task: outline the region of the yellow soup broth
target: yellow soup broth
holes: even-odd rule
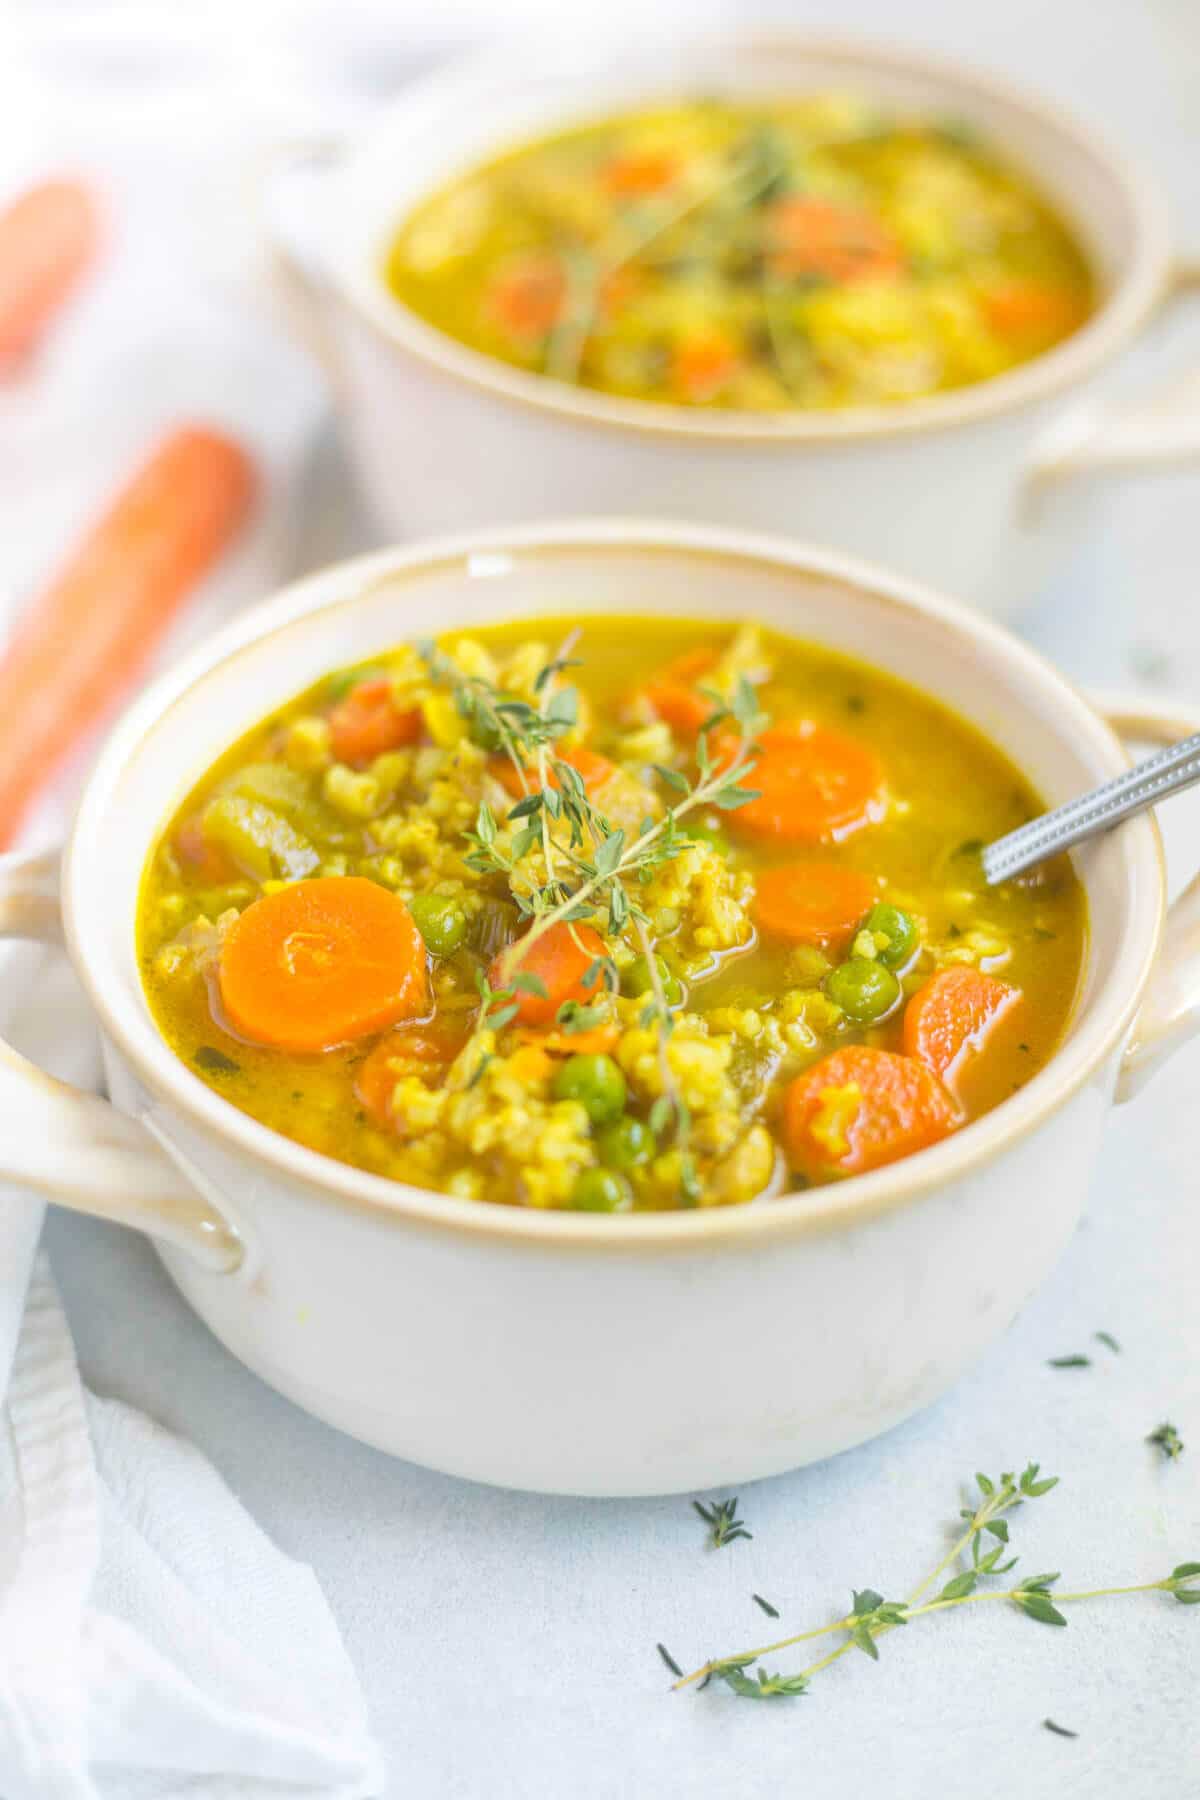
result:
[[[926,116],[891,116],[862,98],[828,94],[754,103],[702,100],[624,114],[527,143],[461,174],[423,200],[401,223],[387,253],[386,276],[394,295],[422,319],[478,352],[555,379],[638,400],[755,412],[894,404],[986,380],[1041,354],[1082,325],[1097,304],[1093,279],[1081,246],[1044,196],[967,128]]]
[[[137,930],[144,985],[157,1025],[177,1055],[228,1102],[303,1145],[384,1176],[469,1197],[520,1205],[614,1211],[746,1203],[880,1166],[964,1127],[1026,1083],[1055,1051],[1077,993],[1086,935],[1084,893],[1065,860],[991,892],[983,885],[978,847],[1041,810],[1037,795],[1004,756],[946,708],[878,670],[759,628],[640,618],[586,618],[558,667],[572,621],[547,618],[398,649],[316,685],[240,740],[195,787],[163,833],[146,866]]]

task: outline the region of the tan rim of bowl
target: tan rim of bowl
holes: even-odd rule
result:
[[[199,1128],[273,1173],[332,1203],[460,1235],[540,1244],[550,1249],[707,1249],[856,1225],[924,1196],[993,1159],[1040,1126],[1080,1088],[1117,1046],[1133,1021],[1160,944],[1165,901],[1165,866],[1158,828],[1148,816],[1125,828],[1142,835],[1141,858],[1152,874],[1157,899],[1139,928],[1144,944],[1119,1000],[1104,991],[1114,983],[1110,972],[1093,1000],[1094,1016],[1083,1031],[1073,1026],[1056,1055],[1019,1093],[941,1144],[881,1170],[757,1205],[603,1217],[463,1200],[367,1173],[300,1146],[231,1106],[190,1071],[159,1036],[143,997],[129,998],[116,967],[89,953],[96,918],[86,872],[96,864],[93,846],[128,761],[159,720],[201,683],[218,690],[225,670],[246,648],[285,633],[298,619],[353,606],[371,589],[497,554],[517,557],[638,551],[764,566],[782,574],[814,575],[939,620],[1003,655],[1028,686],[1055,689],[1061,708],[1075,709],[1091,741],[1111,755],[1114,772],[1128,763],[1111,729],[1038,653],[966,607],[850,557],[747,532],[651,520],[597,519],[486,531],[363,556],[294,582],[209,639],[152,684],[119,721],[95,763],[64,850],[62,896],[66,940],[77,972],[104,1029],[146,1088]],[[147,821],[147,850],[162,823]]]
[[[698,49],[726,45],[730,56],[770,53],[780,58],[841,57],[865,71],[906,72],[943,80],[968,118],[972,99],[995,103],[1067,138],[1104,170],[1135,225],[1128,266],[1090,320],[1056,347],[1002,375],[920,401],[832,412],[761,414],[710,411],[618,398],[522,371],[457,342],[408,309],[386,288],[377,255],[368,268],[334,266],[328,273],[341,295],[382,337],[440,372],[491,396],[572,423],[699,444],[747,443],[784,448],[805,444],[833,445],[965,426],[1042,401],[1077,384],[1118,353],[1133,338],[1170,288],[1172,257],[1166,207],[1158,189],[1131,160],[1057,106],[1032,98],[1022,89],[948,60],[838,38],[750,34],[697,42]],[[414,86],[396,108],[444,95],[448,103],[481,80],[501,80],[509,63],[501,56],[481,56]],[[346,173],[353,181],[353,152]]]

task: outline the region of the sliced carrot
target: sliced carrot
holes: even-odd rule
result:
[[[68,179],[47,180],[25,191],[0,214],[0,365],[26,356],[76,285],[94,257],[99,235],[99,215],[94,196],[84,184]]]
[[[735,373],[741,361],[736,344],[723,332],[707,331],[690,336],[678,345],[672,356],[671,375],[673,386],[680,396],[693,403],[703,403],[715,397]]]
[[[966,1065],[984,1051],[993,1029],[1022,1001],[1022,991],[969,965],[955,965],[939,971],[907,1002],[903,1024],[903,1045],[907,1054],[918,1059],[953,1090]]]
[[[445,1067],[454,1060],[466,1043],[469,1034],[462,1019],[437,1016],[431,1021],[396,1028],[381,1038],[357,1070],[355,1088],[359,1100],[376,1121],[385,1125],[391,1125],[390,1102],[396,1082],[416,1068],[432,1071]]]
[[[941,1140],[961,1122],[961,1115],[947,1091],[922,1063],[908,1057],[864,1046],[847,1046],[823,1058],[794,1080],[785,1092],[782,1125],[784,1144],[793,1167],[807,1174],[862,1173],[895,1161]]]
[[[535,343],[553,328],[563,308],[567,289],[566,276],[560,260],[550,252],[536,251],[521,254],[506,262],[494,278],[485,295],[484,307],[492,322],[514,340]]]
[[[810,720],[791,720],[766,729],[757,737],[758,755],[743,785],[757,792],[759,797],[727,814],[730,828],[745,835],[801,843],[838,841],[882,815],[882,769],[874,752],[859,740]],[[715,747],[717,759],[733,759],[737,741],[724,734]]]
[[[774,203],[767,218],[767,235],[770,246],[769,265],[775,274],[791,277],[815,275],[837,282],[848,283],[895,274],[904,266],[900,247],[881,221],[867,213],[811,196],[791,196]]]
[[[713,647],[701,646],[681,654],[658,671],[640,693],[655,715],[681,737],[694,737],[715,710],[713,702],[700,693],[697,685],[719,662],[719,652]]]
[[[231,1027],[250,1040],[297,1052],[319,1052],[429,1011],[425,945],[406,905],[392,892],[362,877],[318,877],[294,882],[255,901],[239,916],[223,942],[219,967],[220,998]]]
[[[1070,290],[1029,279],[1013,279],[991,289],[983,296],[982,305],[987,322],[994,331],[1004,338],[1056,338],[1067,334],[1082,322],[1084,311],[1080,298]]]
[[[548,1027],[554,1025],[559,1007],[569,1000],[584,1002],[595,998],[603,989],[598,973],[590,982],[584,980],[594,962],[605,955],[604,941],[591,926],[563,921],[550,927],[514,962],[506,966],[507,952],[502,952],[493,960],[487,976],[492,987],[503,987],[512,974],[522,971],[539,979],[546,991],[545,997],[519,989],[514,997],[517,1024],[529,1027]]]
[[[415,743],[421,734],[422,716],[420,709],[406,709],[395,706],[390,681],[385,676],[360,681],[328,714],[333,753],[340,761],[360,768],[385,752]]]
[[[622,153],[610,159],[601,170],[601,182],[608,192],[623,198],[633,198],[655,193],[671,185],[680,173],[680,159],[675,153],[665,150],[645,150]]]
[[[29,803],[67,756],[133,684],[189,590],[206,574],[246,518],[255,484],[251,462],[240,446],[210,430],[189,426],[168,437],[76,549],[60,574],[26,611],[0,662],[0,849],[11,840]]]
[[[216,883],[229,881],[237,875],[238,871],[232,859],[221,846],[210,841],[203,831],[202,812],[191,815],[180,824],[174,835],[174,848],[181,861],[203,880]]]
[[[876,883],[860,871],[829,863],[803,862],[762,870],[756,878],[755,915],[760,928],[770,936],[795,944],[811,944],[836,950],[842,950],[858,928],[876,898]]]
[[[565,763],[578,773],[589,796],[601,787],[615,771],[616,766],[611,760],[584,746],[566,750],[552,749],[551,754],[553,760]],[[528,790],[522,787],[518,773],[511,759],[500,752],[489,759],[489,769],[516,800]],[[553,768],[550,773],[550,782],[556,789],[562,785]],[[528,786],[530,791],[537,783],[531,773]]]

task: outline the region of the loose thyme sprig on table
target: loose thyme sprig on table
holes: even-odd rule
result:
[[[1178,1460],[1185,1447],[1176,1427],[1168,1422],[1164,1422],[1148,1435],[1146,1441],[1160,1449],[1165,1459],[1173,1461]]]
[[[681,820],[701,806],[732,811],[758,796],[741,783],[753,768],[753,738],[765,723],[753,686],[743,675],[728,703],[719,693],[706,693],[714,708],[697,737],[695,781],[676,769],[654,764],[656,775],[674,797],[661,819],[645,818],[633,842],[591,803],[579,771],[553,753],[554,743],[577,722],[576,690],[559,682],[577,637],[575,632],[535,679],[536,704],[503,695],[485,678],[466,675],[431,643],[417,646],[434,680],[451,688],[457,709],[479,743],[509,756],[523,791],[506,815],[507,824],[520,827],[505,850],[500,841],[500,825],[488,804],[481,801],[468,841],[467,865],[477,873],[503,875],[527,930],[500,954],[498,982],[479,976],[481,1003],[474,1033],[501,1029],[517,1015],[516,995],[523,990],[546,998],[544,983],[519,966],[534,944],[557,923],[577,923],[602,913],[610,937],[633,930],[645,959],[651,989],[640,1020],[656,1031],[663,1091],[652,1107],[649,1122],[657,1137],[669,1131],[680,1160],[680,1188],[686,1200],[696,1200],[700,1183],[689,1144],[691,1116],[670,1064],[668,1045],[673,1022],[637,889],[694,842],[680,827]],[[567,1033],[588,1030],[602,1015],[598,1007],[567,1001],[555,1021]],[[738,727],[736,748],[728,759],[713,762],[709,733],[728,719]],[[617,967],[608,956],[595,959],[584,978],[587,986],[619,987]],[[543,879],[532,882],[534,853],[541,854]],[[487,1063],[480,1058],[472,1078],[477,1081]]]
[[[1007,1472],[994,1479],[977,1474],[978,1502],[960,1512],[967,1526],[934,1568],[902,1601],[890,1601],[871,1588],[853,1591],[851,1611],[834,1622],[760,1646],[711,1659],[674,1682],[674,1689],[719,1680],[740,1697],[759,1699],[796,1697],[806,1692],[813,1677],[855,1648],[878,1662],[878,1639],[892,1630],[949,1609],[991,1601],[1006,1601],[1037,1622],[1062,1627],[1068,1623],[1059,1606],[1105,1596],[1164,1591],[1184,1605],[1200,1604],[1200,1562],[1184,1562],[1155,1582],[1068,1592],[1055,1590],[1058,1572],[1031,1575],[1008,1588],[981,1587],[982,1582],[1013,1569],[1016,1557],[1002,1561],[1009,1541],[1007,1513],[1024,1502],[1040,1498],[1057,1485],[1057,1477],[1040,1477],[1039,1465],[1031,1462],[1019,1477]],[[761,1667],[746,1673],[765,1656],[837,1633],[846,1641],[827,1654],[792,1674],[769,1673]],[[931,1599],[922,1598],[952,1569],[956,1570]],[[966,1567],[957,1567],[968,1552],[970,1560]]]
[[[696,1500],[692,1501],[693,1508],[709,1528],[709,1541],[712,1548],[720,1548],[739,1538],[750,1540],[754,1536],[737,1516],[738,1500],[736,1496],[723,1502],[713,1502],[710,1506]]]

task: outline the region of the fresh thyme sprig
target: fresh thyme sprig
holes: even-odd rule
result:
[[[1039,1465],[1031,1462],[1019,1477],[1009,1472],[994,1479],[977,1474],[978,1502],[960,1512],[967,1526],[933,1569],[903,1601],[889,1601],[870,1587],[853,1593],[851,1610],[837,1621],[754,1648],[711,1659],[673,1683],[676,1689],[717,1679],[739,1696],[757,1698],[796,1697],[806,1692],[814,1676],[857,1647],[873,1661],[879,1660],[878,1639],[890,1631],[945,1610],[991,1601],[1007,1602],[1036,1622],[1063,1628],[1067,1623],[1060,1606],[1106,1596],[1164,1591],[1186,1606],[1200,1604],[1200,1562],[1181,1563],[1159,1581],[1068,1592],[1057,1591],[1058,1572],[1031,1575],[1008,1588],[981,1587],[981,1582],[1011,1570],[1017,1558],[1002,1561],[1010,1537],[1006,1514],[1024,1502],[1042,1497],[1057,1485],[1057,1477],[1041,1477]],[[839,1633],[845,1640],[836,1648],[792,1675],[746,1674],[764,1656]],[[951,1576],[930,1600],[921,1598],[969,1553],[970,1562]]]
[[[430,643],[418,647],[434,681],[449,686],[458,711],[477,742],[508,757],[519,778],[521,795],[505,814],[505,833],[487,801],[481,801],[467,839],[466,865],[480,875],[504,877],[526,930],[500,953],[494,979],[478,976],[481,1004],[474,1031],[501,1030],[517,1016],[521,989],[547,997],[544,985],[519,966],[537,941],[557,923],[577,924],[601,914],[609,937],[634,932],[644,958],[650,987],[641,1022],[656,1031],[662,1091],[650,1110],[649,1123],[658,1139],[670,1131],[679,1159],[679,1186],[684,1201],[696,1202],[700,1182],[690,1144],[690,1114],[667,1051],[673,1023],[639,891],[658,869],[693,844],[680,822],[699,807],[733,810],[758,796],[741,784],[753,767],[753,738],[764,722],[751,681],[741,676],[730,699],[712,691],[712,711],[697,739],[695,781],[676,769],[655,765],[655,774],[673,797],[661,818],[646,817],[632,841],[592,804],[579,770],[553,750],[558,739],[576,723],[579,708],[574,690],[559,683],[579,633],[573,633],[534,681],[535,704],[504,695],[483,677],[467,675]],[[570,999],[560,1007],[555,1022],[566,1032],[585,1031],[608,1016],[597,995],[591,1003]],[[607,953],[591,962],[583,986],[619,988],[617,967]],[[733,750],[714,758],[709,733],[728,720],[739,729]],[[488,1058],[476,1059],[471,1083],[481,1077]],[[538,851],[542,869],[529,859]]]
[[[709,1527],[709,1540],[712,1548],[720,1548],[739,1538],[750,1540],[754,1535],[745,1528],[744,1522],[737,1517],[738,1498],[736,1497],[709,1505],[693,1499],[693,1508]]]
[[[1156,1446],[1161,1450],[1165,1459],[1174,1461],[1179,1459],[1185,1447],[1176,1427],[1167,1421],[1157,1427],[1147,1438],[1147,1442]]]

